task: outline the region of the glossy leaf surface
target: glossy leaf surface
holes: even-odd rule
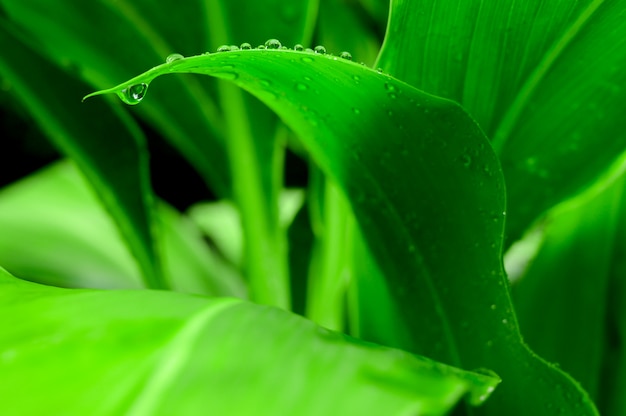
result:
[[[423,1],[393,0],[387,37],[377,64],[404,81],[427,92],[457,101],[475,118],[491,140],[499,156],[506,179],[508,207],[507,231],[509,243],[520,237],[526,228],[544,211],[583,189],[599,177],[626,147],[626,119],[622,115],[622,104],[626,98],[626,72],[620,69],[626,65],[626,0],[596,0],[547,2],[536,0],[510,2],[450,0],[446,1],[432,0]]]
[[[288,51],[253,50],[192,57],[157,67],[123,84],[95,94],[114,93],[141,83],[149,83],[157,76],[174,72],[194,72],[231,80],[260,98],[297,132],[320,167],[341,186],[351,202],[364,234],[386,277],[403,319],[411,326],[411,344],[403,347],[414,352],[466,368],[488,368],[495,371],[507,382],[494,397],[497,405],[484,407],[485,414],[527,414],[551,414],[551,406],[594,414],[593,406],[572,380],[534,355],[522,344],[509,298],[500,258],[504,210],[503,179],[495,156],[478,126],[454,103],[425,94],[394,78],[335,57]]]
[[[281,310],[226,298],[210,300],[200,297],[156,291],[101,291],[52,288],[17,280],[0,268],[0,311],[5,324],[0,335],[0,380],[3,413],[14,414],[114,415],[197,415],[199,411],[223,415],[332,414],[415,414],[444,415],[467,392],[474,405],[484,401],[499,382],[495,377],[461,371],[400,351],[361,342],[316,326],[311,322]]]

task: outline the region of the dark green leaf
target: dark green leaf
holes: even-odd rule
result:
[[[165,288],[160,261],[152,236],[154,224],[152,215],[153,207],[153,197],[149,184],[147,155],[143,136],[134,123],[117,106],[105,101],[83,105],[76,98],[85,87],[81,84],[74,82],[64,74],[41,58],[4,27],[0,25],[0,48],[4,51],[0,56],[0,73],[13,87],[17,99],[21,100],[44,132],[61,151],[73,159],[92,184],[102,202],[112,216],[138,264],[147,287]],[[116,126],[116,134],[109,134],[110,126]]]
[[[490,138],[500,157],[507,184],[508,215],[507,232],[510,242],[520,237],[524,231],[542,212],[583,189],[599,176],[616,157],[626,149],[626,122],[621,105],[626,99],[626,72],[621,70],[626,64],[626,0],[545,1],[535,0],[511,2],[450,0],[444,1],[435,0],[419,1],[399,0],[393,2],[388,33],[378,65],[421,90],[458,101],[473,115]]]

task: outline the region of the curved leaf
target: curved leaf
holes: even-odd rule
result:
[[[200,413],[227,415],[266,415],[375,414],[398,415],[415,414],[444,415],[468,391],[474,404],[484,401],[500,380],[496,377],[466,372],[400,351],[361,342],[316,326],[309,321],[275,308],[261,306],[233,299],[207,299],[168,292],[71,290],[47,287],[17,280],[0,268],[0,311],[4,324],[0,337],[0,388],[3,396],[2,409],[7,414],[120,415],[196,415]]]
[[[489,414],[551,414],[548,406],[559,406],[566,410],[594,414],[593,404],[570,378],[533,355],[522,343],[512,309],[500,258],[504,211],[504,183],[497,161],[486,139],[472,119],[454,103],[428,95],[392,77],[335,57],[288,51],[250,50],[192,57],[156,67],[119,86],[92,94],[115,93],[151,81],[158,76],[175,72],[201,73],[231,80],[260,98],[297,132],[320,167],[337,182],[349,198],[366,238],[386,277],[403,319],[410,325],[412,345],[406,346],[411,351],[466,368],[487,367],[499,373],[505,382],[494,398],[497,404],[484,409]]]
[[[145,288],[136,265],[115,228],[114,224],[74,165],[68,162],[54,164],[1,190],[0,192],[0,264],[18,277],[35,282],[62,287],[102,289],[136,289]],[[213,296],[229,296],[246,297],[244,282],[206,248],[198,229],[176,211],[161,203],[156,212],[156,219],[160,224],[160,232],[156,236],[162,249],[165,279],[169,287],[176,291]]]
[[[490,138],[499,156],[506,179],[508,207],[507,231],[509,243],[520,237],[526,228],[544,211],[585,188],[602,174],[616,157],[626,149],[626,118],[622,116],[621,105],[626,99],[626,72],[619,70],[626,65],[626,0],[541,1],[481,2],[460,0],[430,1],[393,0],[388,31],[378,65],[417,88],[459,102],[473,115]]]
[[[607,335],[608,290],[614,256],[622,257],[623,253],[615,251],[619,216],[622,212],[624,180],[622,178],[598,195],[571,202],[550,212],[543,225],[543,240],[536,256],[520,279],[514,286],[512,292],[522,331],[528,344],[546,358],[559,363],[562,368],[580,381],[594,399],[599,399],[601,390],[605,390],[602,373]],[[602,414],[620,414],[610,412]],[[602,409],[602,402],[597,406]]]
[[[106,102],[82,105],[72,97],[85,87],[81,84],[73,81],[60,71],[46,62],[2,26],[0,26],[0,47],[5,51],[0,56],[0,73],[9,83],[13,84],[17,97],[30,112],[40,127],[57,148],[74,160],[93,186],[105,207],[109,211],[137,262],[146,286],[154,288],[165,288],[159,256],[152,237],[155,225],[153,215],[154,198],[149,183],[147,152],[144,138],[135,123],[116,106]],[[116,135],[109,134],[106,128],[116,124],[118,128]]]

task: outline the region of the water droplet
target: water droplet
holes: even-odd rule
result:
[[[303,57],[302,60],[302,62],[308,63],[312,63],[313,61],[313,59],[309,57]]]
[[[321,54],[326,54],[327,52],[325,47],[321,45],[319,45],[314,48],[314,53]]]
[[[469,168],[471,164],[472,160],[471,156],[467,155],[469,154],[465,154],[461,156],[461,160],[463,164],[464,167]]]
[[[212,74],[220,78],[230,80],[234,80],[238,78],[238,74],[234,72],[228,71],[218,71],[220,72],[215,72]]]
[[[491,310],[495,310],[496,309],[496,305],[494,304],[493,303],[490,307]]]
[[[388,116],[391,116],[389,117],[393,116],[393,111],[390,110],[387,112]]]
[[[353,107],[352,110],[354,114],[358,115],[360,114],[360,110],[357,108]]]
[[[262,50],[266,49],[266,46],[264,45],[259,45],[257,48],[257,49]]]
[[[383,73],[383,69],[382,68],[378,68],[376,69],[377,73],[381,74]]]
[[[359,83],[360,81],[360,77],[357,75],[353,75],[353,77],[352,77],[355,82],[355,83]]]
[[[268,49],[277,49],[281,48],[282,45],[280,41],[276,39],[270,39],[265,42],[265,47]]]
[[[117,93],[118,97],[125,103],[129,105],[135,105],[139,103],[144,97],[148,88],[148,84],[144,83],[140,83],[128,87],[124,89]]]
[[[288,50],[289,48],[288,47],[283,45],[283,46],[280,47],[281,50]]]
[[[310,48],[306,48],[305,51],[305,52],[310,53],[314,53],[314,50]]]
[[[384,85],[385,89],[391,92],[397,91],[394,85],[387,82]]]
[[[249,43],[243,43],[240,45],[240,49],[245,50],[251,50],[252,48],[251,44]]]
[[[297,51],[303,51],[304,49],[303,45],[299,44],[297,44],[294,46],[294,50]]]
[[[179,60],[184,59],[184,56],[180,54],[176,53],[174,53],[167,56],[166,61],[166,63],[170,63]]]
[[[308,85],[307,85],[303,83],[297,83],[295,86],[296,90],[301,91],[306,91],[308,89]]]
[[[502,323],[506,325],[507,323],[508,325],[508,320],[506,319],[502,319]]]
[[[217,52],[225,52],[230,51],[230,46],[228,45],[221,45],[221,46],[217,48]]]
[[[340,57],[347,60],[352,60],[352,55],[348,52],[346,51],[344,51],[340,53]]]
[[[230,51],[236,51],[240,50],[239,46],[235,45],[230,45]]]

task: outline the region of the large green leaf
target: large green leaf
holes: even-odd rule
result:
[[[51,166],[0,190],[0,264],[16,276],[40,283],[62,287],[112,289],[132,289],[145,288],[137,266],[123,242],[112,221],[74,165],[68,161]],[[156,236],[162,249],[165,280],[170,288],[177,291],[214,296],[229,296],[246,297],[246,288],[238,275],[204,246],[200,232],[190,221],[161,202],[156,212],[161,230]]]
[[[498,377],[466,372],[400,351],[361,342],[316,326],[309,321],[275,308],[261,306],[233,299],[208,299],[173,293],[150,291],[101,291],[52,288],[17,280],[0,268],[0,314],[3,318],[3,330],[0,334],[0,385],[3,413],[15,415],[38,414],[89,415],[195,415],[199,414],[242,415],[332,415],[365,414],[405,415],[409,414],[442,415],[448,412],[463,395],[469,392],[472,404],[482,403],[499,382]]]
[[[135,124],[117,106],[105,101],[84,105],[74,98],[85,88],[83,84],[70,80],[65,74],[49,64],[2,26],[0,26],[0,47],[4,51],[0,56],[0,73],[6,81],[12,85],[16,96],[30,112],[41,129],[62,152],[73,159],[92,184],[102,202],[111,214],[137,262],[146,285],[153,288],[165,288],[159,256],[152,237],[155,225],[152,215],[154,199],[149,185],[147,153],[143,136]],[[108,129],[112,126],[118,127],[116,134],[110,134]]]
[[[332,56],[290,51],[249,50],[191,57],[157,67],[119,86],[92,94],[117,93],[125,99],[123,91],[140,87],[160,75],[178,72],[202,73],[230,80],[259,97],[299,134],[311,155],[328,176],[334,179],[350,200],[368,243],[387,279],[401,315],[410,327],[412,338],[406,349],[449,363],[468,368],[487,367],[499,373],[505,382],[494,398],[495,404],[483,408],[487,414],[551,414],[550,405],[571,413],[594,414],[593,405],[572,380],[531,353],[521,341],[509,297],[500,259],[504,212],[503,178],[494,153],[477,125],[455,103],[428,95],[392,77]]]
[[[626,0],[545,1],[537,0],[505,2],[501,1],[431,0],[418,1],[393,0],[388,32],[378,65],[408,83],[427,92],[452,99],[462,104],[476,119],[492,142],[499,156],[506,179],[508,206],[507,232],[510,241],[520,237],[533,220],[545,210],[582,189],[598,177],[617,156],[626,149],[626,124],[621,105],[626,99],[626,72],[621,70],[626,64]]]

